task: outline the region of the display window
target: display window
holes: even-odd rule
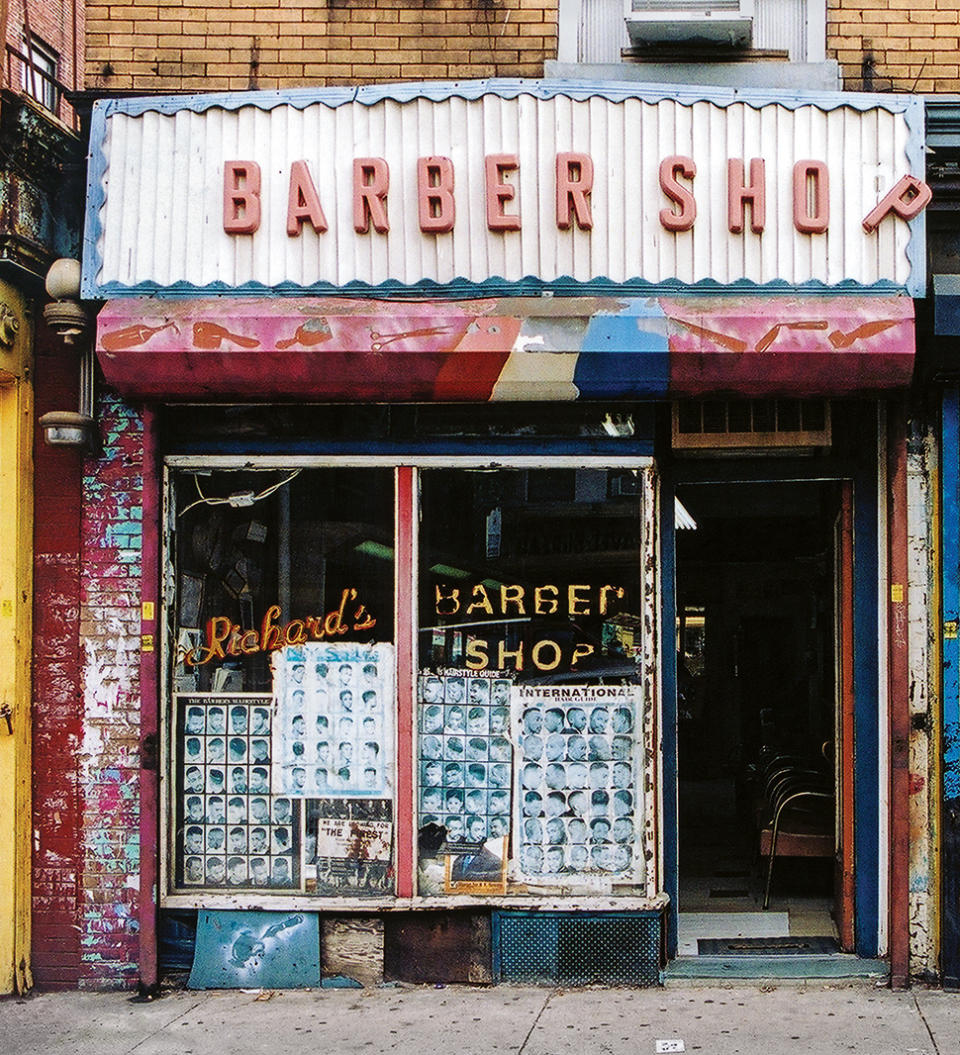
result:
[[[588,459],[543,468],[532,458],[505,465],[259,465],[247,458],[243,468],[178,458],[168,471],[166,759],[169,777],[165,806],[167,904],[260,904],[264,898],[392,899],[405,889],[423,898],[600,895],[653,896],[657,888],[656,760],[658,659],[656,477],[648,458],[608,465]],[[402,480],[413,515],[400,515]]]
[[[395,757],[394,568],[393,473],[388,469],[319,468],[269,471],[178,471],[172,481],[169,549],[172,670],[170,841],[173,889],[369,896],[392,892],[393,805]]]
[[[644,758],[654,719],[652,662],[656,604],[645,556],[651,549],[652,478],[642,470],[571,467],[552,469],[425,470],[421,477],[419,598],[418,764],[419,888],[422,894],[563,892],[644,894],[647,875]]]

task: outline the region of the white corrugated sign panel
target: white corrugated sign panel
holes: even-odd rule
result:
[[[107,114],[91,165],[84,278],[86,295],[136,293],[154,289],[336,289],[349,285],[517,282],[521,280],[627,283],[770,283],[907,287],[918,252],[909,223],[891,215],[868,235],[861,220],[911,167],[907,150],[911,134],[904,112],[788,102],[757,105],[660,99],[518,95],[509,99],[492,92],[476,96],[364,102],[219,106]],[[558,152],[587,152],[595,165],[592,230],[558,230],[555,212],[555,159]],[[766,161],[767,217],[764,233],[738,233],[727,230],[727,158]],[[425,234],[418,225],[417,159],[430,156],[449,157],[455,166],[456,225],[449,234]],[[256,161],[262,169],[263,222],[253,235],[225,234],[223,227],[223,168],[231,160]],[[389,234],[354,232],[352,208],[352,162],[357,157],[383,157],[389,163]],[[826,161],[830,175],[830,225],[823,235],[800,234],[793,224],[793,165],[804,159]],[[697,219],[692,230],[673,234],[660,225],[659,212],[669,204],[659,184],[659,162],[669,155],[688,155],[696,162]],[[484,156],[517,154],[516,199],[506,207],[522,216],[520,232],[490,232],[485,221]],[[295,160],[306,160],[330,228],[320,235],[307,222],[296,237],[286,233],[289,174]]]

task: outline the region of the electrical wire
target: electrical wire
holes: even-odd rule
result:
[[[257,494],[251,492],[238,492],[226,497],[209,497],[204,495],[200,487],[199,476],[194,474],[195,485],[199,498],[181,510],[178,516],[183,517],[187,512],[200,505],[230,505],[236,508],[244,508],[271,496],[281,488],[292,481],[302,470],[298,468],[294,470],[285,478],[273,484]]]

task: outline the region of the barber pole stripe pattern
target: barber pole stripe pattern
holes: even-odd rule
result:
[[[124,395],[146,399],[278,400],[424,402],[552,401],[694,397],[723,393],[752,397],[864,394],[907,385],[912,374],[914,346],[913,306],[909,297],[833,296],[642,298],[520,298],[460,301],[391,302],[326,298],[264,298],[209,300],[122,299],[109,302],[98,317],[98,353],[107,381]]]

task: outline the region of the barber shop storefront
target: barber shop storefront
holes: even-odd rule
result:
[[[320,978],[657,984],[668,964],[727,955],[732,939],[768,952],[801,933],[865,959],[895,957],[902,893],[888,863],[900,820],[885,792],[905,658],[887,626],[905,596],[905,396],[914,365],[914,301],[924,290],[922,103],[895,96],[684,96],[639,86],[496,81],[111,101],[94,108],[83,295],[100,303],[95,347],[107,394],[141,415],[144,454],[141,721],[157,733],[157,767],[142,774],[141,865],[155,871],[157,896],[139,907],[160,943],[145,942],[148,978],[172,933],[193,946],[196,984],[319,984]]]

